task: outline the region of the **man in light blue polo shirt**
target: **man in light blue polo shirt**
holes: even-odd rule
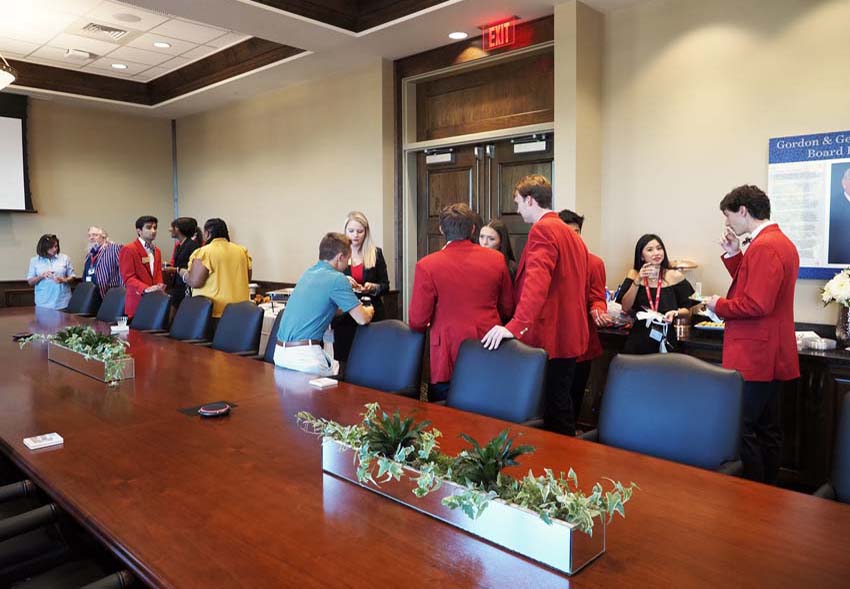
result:
[[[303,372],[325,376],[333,374],[333,361],[324,351],[322,337],[338,310],[349,313],[359,325],[368,324],[373,318],[374,308],[364,306],[353,292],[349,280],[342,272],[348,266],[351,250],[349,239],[340,233],[327,233],[319,245],[319,261],[302,275],[288,301],[277,335],[277,345],[274,356],[275,365]]]

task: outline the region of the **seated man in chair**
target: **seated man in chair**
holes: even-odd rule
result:
[[[351,250],[349,239],[340,233],[327,233],[319,245],[319,261],[302,275],[288,301],[277,335],[277,346],[274,356],[275,365],[289,369],[324,376],[334,374],[333,360],[323,349],[323,335],[337,311],[348,312],[359,325],[366,325],[373,319],[374,309],[363,305],[353,291],[350,282],[342,272],[348,267]]]

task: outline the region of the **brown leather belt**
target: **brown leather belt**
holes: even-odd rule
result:
[[[286,348],[289,347],[294,347],[316,345],[323,346],[323,340],[307,339],[309,340],[299,340],[284,342],[277,340],[276,345]]]

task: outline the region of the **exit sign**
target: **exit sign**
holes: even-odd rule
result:
[[[490,50],[513,45],[516,39],[515,34],[515,20],[510,20],[483,27],[482,42],[484,50]]]

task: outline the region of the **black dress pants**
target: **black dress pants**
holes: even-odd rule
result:
[[[584,396],[591,369],[592,363],[591,359],[586,361],[576,362],[574,376],[571,385],[570,394],[574,419],[576,425],[581,413]]]
[[[765,382],[745,381],[743,392],[743,435],[741,451],[745,478],[774,485],[777,483],[782,457],[782,445],[783,437],[780,418],[780,381],[769,381]]]
[[[568,435],[575,436],[576,430],[575,418],[571,396],[571,388],[576,366],[576,358],[554,358],[547,361],[545,390],[544,421],[544,426],[547,430]]]

